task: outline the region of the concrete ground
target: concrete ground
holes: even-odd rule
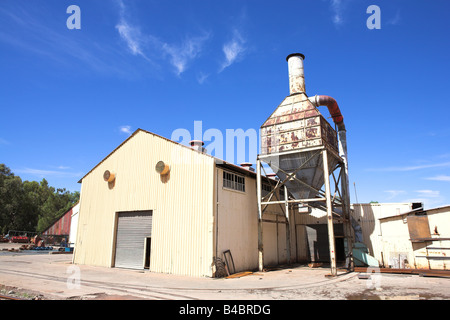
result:
[[[21,296],[30,299],[36,298],[46,300],[262,300],[427,300],[434,299],[445,300],[450,299],[450,278],[422,277],[415,275],[387,274],[374,274],[370,279],[362,279],[359,273],[350,273],[340,272],[337,277],[327,277],[330,271],[328,268],[310,268],[304,265],[297,265],[266,272],[255,272],[238,278],[226,279],[197,278],[123,269],[86,266],[72,264],[72,254],[50,254],[46,252],[10,252],[0,251],[0,294]],[[0,248],[20,247],[16,244],[0,244]]]

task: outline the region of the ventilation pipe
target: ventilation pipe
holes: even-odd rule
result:
[[[276,173],[269,173],[265,175],[268,176],[266,177],[273,179],[277,179],[277,177]]]
[[[333,119],[333,122],[338,126],[338,130],[342,129],[345,130],[345,127],[343,121],[343,117],[341,113],[338,105],[335,99],[329,96],[323,95],[316,95],[308,98],[311,103],[316,107],[322,106],[326,106],[328,109]]]
[[[323,106],[327,107],[332,118],[338,129],[338,134],[339,154],[343,160],[344,164],[345,180],[345,189],[344,193],[348,193],[344,198],[347,206],[351,205],[350,204],[348,192],[349,188],[348,183],[348,169],[347,154],[347,150],[346,129],[343,121],[343,117],[341,113],[338,105],[335,99],[329,96],[323,95],[317,95],[308,98],[311,103],[316,107]]]
[[[289,75],[290,96],[297,93],[305,92],[305,85],[304,72],[303,61],[306,57],[300,53],[294,53],[289,55],[288,55],[286,59],[288,63]]]
[[[239,165],[247,170],[254,172],[255,171],[253,167],[252,169],[252,163],[246,162],[242,163]]]
[[[190,143],[191,148],[197,151],[204,153],[208,152],[207,151],[204,147],[203,148],[204,142],[200,140],[191,140]]]
[[[333,121],[336,125],[338,130],[339,142],[339,155],[343,158],[345,167],[345,171],[347,178],[347,184],[348,182],[348,175],[347,154],[347,150],[346,131],[345,126],[343,121],[343,117],[341,113],[338,105],[335,99],[329,96],[323,95],[317,95],[308,98],[311,103],[316,107],[322,106],[326,106],[328,108],[329,112],[332,117]]]

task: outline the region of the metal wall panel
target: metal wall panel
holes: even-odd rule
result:
[[[237,272],[258,269],[258,220],[257,211],[256,180],[256,176],[245,176],[245,192],[236,191],[223,187],[222,181],[223,177],[223,169],[217,167],[216,178],[216,195],[217,203],[215,216],[216,220],[215,257],[222,258],[223,251],[230,250],[234,261]],[[263,226],[264,266],[273,266],[286,261],[286,231],[283,216],[278,217],[278,226],[276,214],[284,215],[284,209],[278,205],[271,205],[266,209]],[[291,254],[295,262],[295,237],[291,236]],[[295,230],[294,223],[292,223],[292,230]]]
[[[391,244],[383,242],[382,234],[379,219],[397,215],[401,213],[411,210],[411,203],[370,203],[368,204],[354,204],[351,206],[353,210],[352,215],[361,227],[363,236],[363,242],[367,247],[369,251],[369,254],[376,258],[380,262],[384,261],[383,253],[388,249],[384,247]]]
[[[261,127],[261,153],[264,155],[274,153],[296,150],[300,150],[304,148],[325,145],[326,145],[338,151],[337,136],[336,132],[326,120],[308,99],[304,93],[296,95],[288,96],[277,108]]]
[[[70,210],[65,213],[46,230],[41,234],[45,235],[69,235],[70,233],[71,218],[72,212],[72,207]]]
[[[74,263],[111,267],[114,263],[114,250],[115,218],[116,212],[153,210],[153,216],[150,271],[193,276],[208,276],[212,274],[213,247],[214,171],[215,165],[213,157],[203,154],[159,136],[139,129],[118,148],[103,160],[82,179],[78,232],[76,246],[74,253]],[[155,165],[162,160],[170,166],[169,174],[163,177],[155,171]],[[114,185],[110,185],[102,179],[106,169],[116,174]]]
[[[73,245],[75,244],[76,240],[77,231],[78,227],[78,220],[79,214],[78,216],[79,208],[79,202],[77,205],[72,208],[72,213],[70,221],[71,221],[70,226],[69,243]]]

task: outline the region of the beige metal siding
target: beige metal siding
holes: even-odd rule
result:
[[[381,251],[374,257],[386,267],[403,268],[414,268],[414,260],[412,244],[410,240],[406,216],[404,218],[400,217],[391,217],[380,221],[379,229],[381,230],[381,236],[378,237],[375,248]]]
[[[448,258],[450,254],[450,240],[439,240],[450,238],[450,227],[448,223],[450,220],[450,207],[429,210],[426,211],[427,215],[431,238],[433,240],[421,242],[411,242],[407,221],[407,215],[391,217],[386,219],[381,220],[382,239],[384,264],[387,266],[393,263],[392,259],[402,256],[406,256],[409,268],[427,269],[446,270],[450,269],[450,262]]]
[[[258,243],[256,187],[256,180],[246,176],[245,179],[245,192],[242,192],[223,187],[223,169],[217,168],[217,173],[216,187],[218,192],[217,199],[218,203],[217,208],[217,227],[215,256],[222,259],[224,250],[230,250],[236,267],[236,271],[240,271],[251,270],[258,266]]]
[[[397,215],[411,210],[411,203],[371,203],[369,204],[354,204],[351,206],[353,210],[352,214],[354,218],[359,224],[361,226],[363,237],[363,242],[368,248],[369,254],[376,258],[379,262],[383,263],[384,259],[382,253],[386,251],[386,246],[390,245],[384,241],[382,237],[383,235],[380,228],[380,218],[383,218]]]
[[[236,191],[224,187],[222,182],[224,169],[217,167],[216,177],[217,199],[218,203],[216,211],[216,228],[217,232],[216,241],[216,251],[215,256],[222,259],[224,250],[230,250],[234,261],[237,272],[249,270],[253,270],[258,268],[258,222],[256,188],[256,177],[249,176],[245,176],[245,192]],[[263,216],[265,221],[272,220],[275,222],[263,222],[263,231],[264,261],[265,266],[275,265],[286,261],[286,235],[283,217],[279,217],[278,232],[277,231],[276,216],[272,213],[280,213],[284,214],[281,208],[277,205],[271,205],[267,210]],[[295,242],[292,241],[291,254],[295,260]]]
[[[428,260],[431,269],[450,270],[450,240],[436,240],[428,244],[428,248],[425,250],[420,250],[415,251],[416,263],[420,261],[423,265]],[[434,209],[427,211],[431,236],[433,238],[450,239],[450,206]],[[424,253],[426,255],[436,257],[434,258],[423,258]],[[418,256],[422,256],[419,261]]]
[[[214,159],[145,131],[139,131],[104,160],[86,176],[82,180],[77,246],[74,255],[74,263],[112,267],[114,260],[115,218],[117,212],[148,210],[153,210],[153,225],[151,247],[150,271],[195,276],[212,276],[211,264],[213,253],[213,205]],[[163,161],[170,165],[169,177],[163,178],[155,171],[155,166],[158,161]],[[116,180],[112,188],[103,179],[103,174],[106,169],[116,173]]]

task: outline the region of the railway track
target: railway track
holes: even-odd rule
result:
[[[112,294],[132,295],[141,298],[153,300],[198,300],[198,294],[201,293],[217,292],[219,290],[223,292],[247,293],[250,292],[255,293],[269,291],[277,291],[303,289],[312,288],[320,286],[328,285],[336,281],[340,281],[338,278],[331,282],[327,279],[317,282],[306,284],[295,284],[286,286],[279,286],[235,288],[202,288],[164,287],[147,285],[130,284],[100,281],[101,280],[88,280],[84,279],[80,281],[80,285],[98,290],[99,293],[108,292]],[[61,277],[40,273],[24,274],[19,271],[4,268],[0,268],[1,273],[15,275],[19,274],[23,276],[44,281],[60,282],[66,284],[67,282],[67,277]],[[351,277],[356,277],[356,274],[345,274],[342,279],[347,279]]]
[[[28,299],[27,299],[16,297],[5,295],[1,295],[0,293],[0,300],[30,300]]]

